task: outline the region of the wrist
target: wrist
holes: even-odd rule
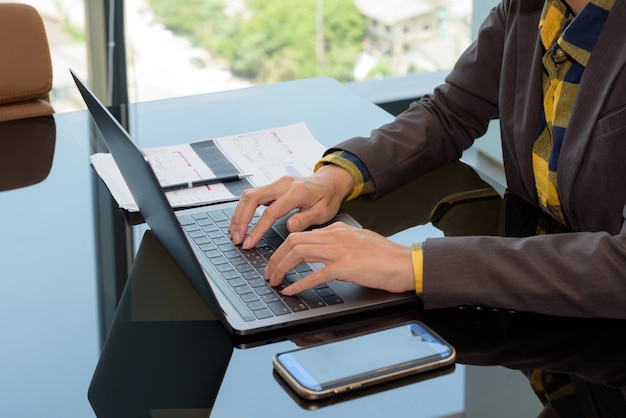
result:
[[[342,200],[344,200],[351,196],[355,187],[355,182],[353,177],[349,171],[335,164],[324,164],[315,171],[315,176],[322,177],[328,179],[337,193],[342,196]]]

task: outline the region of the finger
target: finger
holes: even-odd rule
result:
[[[251,249],[262,239],[265,234],[279,218],[283,217],[298,207],[298,200],[288,195],[285,195],[271,203],[263,212],[253,227],[249,232],[242,245],[242,249]]]
[[[332,223],[329,223],[331,224],[316,229],[316,231],[321,232],[337,230],[343,229],[346,230],[360,229],[361,228],[356,228],[341,221],[336,221]]]
[[[337,250],[333,244],[328,241],[328,237],[315,231],[308,231],[306,232],[292,233],[271,257],[266,267],[264,277],[269,281],[271,286],[276,286],[280,284],[287,273],[303,262],[329,264],[333,256],[337,254]]]
[[[280,194],[280,184],[274,183],[267,186],[253,189],[248,189],[243,192],[238,203],[233,212],[231,222],[228,228],[234,244],[239,244],[244,240],[248,228],[259,206],[271,204]]]
[[[334,270],[331,266],[327,266],[314,271],[306,276],[286,287],[281,292],[286,296],[293,296],[304,291],[321,285],[329,282],[335,279]]]
[[[299,212],[291,216],[287,222],[287,227],[290,232],[300,232],[312,226],[322,224],[329,221],[335,214],[326,208],[315,205],[310,208],[301,209]]]
[[[245,237],[246,232],[251,221],[260,203],[255,197],[244,191],[231,217],[231,222],[228,227],[228,230],[231,236],[233,243],[237,245],[241,243]]]

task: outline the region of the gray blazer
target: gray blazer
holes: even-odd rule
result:
[[[470,305],[570,316],[626,318],[626,102],[626,2],[618,1],[611,12],[584,74],[560,155],[558,181],[563,208],[574,232],[525,238],[481,237],[451,237],[426,240],[424,244],[424,305],[427,309]],[[352,138],[333,149],[344,149],[357,155],[367,166],[375,183],[377,196],[383,195],[421,174],[459,158],[475,139],[483,135],[491,119],[500,119],[504,163],[508,189],[530,202],[537,202],[531,156],[542,105],[540,46],[538,40],[538,24],[544,0],[503,0],[487,17],[476,40],[462,56],[445,82],[390,123],[373,132],[369,138]]]

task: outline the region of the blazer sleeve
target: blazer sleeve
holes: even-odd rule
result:
[[[559,170],[559,182],[573,232],[524,238],[480,237],[429,239],[424,244],[424,307],[439,308],[463,305],[527,311],[561,316],[626,319],[626,190],[623,186],[626,179],[624,160],[626,153],[626,122],[624,110],[626,105],[626,78],[622,76],[626,53],[620,50],[616,55],[612,46],[623,42],[625,35],[623,20],[626,15],[626,5],[617,2],[612,11],[600,44],[594,49],[595,61],[586,70],[585,96],[577,97],[578,112],[569,129],[574,133],[561,154],[563,170]],[[533,129],[532,117],[524,119],[523,110],[531,108],[520,106],[517,112],[506,117],[509,127],[504,146],[514,149],[517,163],[529,153],[532,136],[517,134],[525,123],[527,132]],[[505,163],[508,179],[521,178],[521,173],[515,171],[515,165]],[[509,85],[521,80],[508,75],[504,81]],[[514,96],[523,101],[524,90],[517,90]],[[532,177],[527,177],[528,184],[532,184]],[[605,57],[613,58],[610,65]],[[530,163],[523,168],[529,172]]]
[[[439,86],[430,94],[413,103],[393,121],[371,132],[371,136],[353,138],[339,144],[328,151],[345,150],[357,156],[368,168],[376,188],[375,197],[383,196],[411,180],[446,163],[458,160],[465,149],[471,146],[475,138],[484,135],[491,120],[498,117],[498,91],[503,48],[504,31],[507,9],[504,3],[493,9],[482,26],[479,38],[462,55],[443,85]]]
[[[626,222],[616,236],[606,232],[574,232],[518,238],[492,237],[452,237],[429,239],[424,244],[424,307],[428,309],[462,306],[476,306],[532,312],[559,316],[626,319]]]
[[[616,204],[605,210],[595,199],[585,205],[571,201],[581,211],[581,218],[575,226],[576,232],[520,238],[483,236],[433,238],[424,242],[424,307],[430,309],[460,306],[477,306],[564,316],[626,319],[626,210],[623,205],[623,178],[621,174],[612,176],[604,190],[618,190],[619,209],[614,211]],[[393,122],[373,131],[370,138],[354,138],[338,145],[337,149],[344,149],[358,156],[369,169],[376,188],[376,197],[384,195],[416,177],[459,157],[475,138],[484,133],[490,120],[500,116],[498,110],[501,81],[515,84],[516,79],[502,71],[504,50],[510,24],[515,24],[516,15],[524,19],[525,28],[535,27],[537,14],[543,4],[541,0],[505,0],[492,10],[482,27],[477,41],[468,48],[442,86],[410,107]],[[580,182],[596,180],[599,170],[608,175],[606,161],[615,164],[616,154],[604,152],[601,162],[569,180],[580,188]],[[624,138],[616,138],[620,131],[613,129],[611,135],[613,145],[626,153]],[[507,121],[519,128],[521,115],[509,115]],[[507,141],[532,140],[510,134]],[[525,145],[515,149],[521,159]],[[521,13],[520,8],[532,8],[531,13]],[[532,176],[526,179],[532,186]]]

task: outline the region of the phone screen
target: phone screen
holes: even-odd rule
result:
[[[276,360],[297,383],[311,391],[323,391],[330,388],[409,370],[429,369],[423,366],[443,364],[442,360],[453,358],[454,349],[420,323],[413,322],[384,330],[279,354],[276,356]]]

